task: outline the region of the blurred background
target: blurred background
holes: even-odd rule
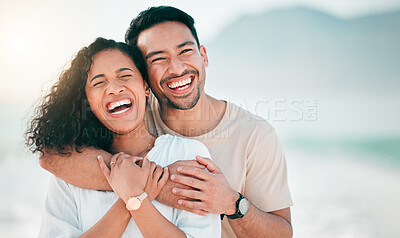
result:
[[[125,32],[131,20],[142,10],[154,5],[170,5],[178,7],[194,17],[200,40],[207,48],[210,64],[207,70],[206,90],[211,96],[233,102],[268,120],[275,128],[282,142],[287,158],[291,191],[295,206],[291,209],[295,237],[375,238],[380,237],[391,238],[400,237],[400,119],[400,0],[290,0],[170,1],[107,1],[103,0],[37,1],[0,1],[0,222],[0,237],[36,237],[39,230],[47,187],[50,174],[39,167],[37,154],[32,156],[24,145],[23,134],[32,115],[32,108],[54,82],[57,76],[82,46],[86,46],[99,36],[123,41]]]

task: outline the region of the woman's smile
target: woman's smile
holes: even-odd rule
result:
[[[113,117],[118,118],[123,117],[130,113],[133,107],[133,100],[130,98],[123,98],[125,99],[120,99],[116,100],[106,103],[106,111]]]

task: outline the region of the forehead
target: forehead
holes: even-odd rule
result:
[[[110,68],[114,68],[125,67],[136,68],[132,60],[128,55],[117,49],[107,49],[102,51],[101,51],[93,56],[92,60],[92,64],[89,73],[104,70],[106,70]]]
[[[187,26],[182,23],[178,22],[163,22],[149,28],[140,33],[138,37],[138,46],[144,55],[148,52],[166,50],[170,48],[174,48],[180,44],[187,41],[193,41],[196,45],[196,42],[190,30]]]

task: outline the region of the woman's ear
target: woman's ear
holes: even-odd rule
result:
[[[150,93],[150,89],[148,84],[145,80],[144,82],[144,86],[146,99],[147,98],[149,98]]]

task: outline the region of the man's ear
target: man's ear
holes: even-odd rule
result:
[[[204,45],[201,45],[199,51],[200,49],[200,53],[205,67],[209,67],[208,66],[209,63],[206,49]]]

